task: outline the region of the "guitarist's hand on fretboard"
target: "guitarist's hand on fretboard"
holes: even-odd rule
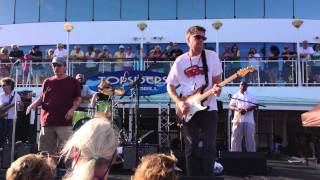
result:
[[[221,86],[217,85],[219,84],[214,84],[213,89],[214,94],[213,92],[213,94],[218,97],[219,96],[220,96],[222,90]]]

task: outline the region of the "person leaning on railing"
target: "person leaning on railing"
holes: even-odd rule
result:
[[[311,68],[311,72],[314,76],[313,75],[314,79],[314,80],[316,83],[320,83],[320,44],[316,44],[313,46],[314,52],[312,56],[312,58],[314,61]]]
[[[0,69],[0,73],[1,77],[6,77],[10,75],[11,63],[11,61],[9,59],[8,49],[6,47],[2,47],[4,48],[1,48],[0,53],[0,62],[1,64]]]

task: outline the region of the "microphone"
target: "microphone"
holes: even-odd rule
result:
[[[22,59],[17,59],[13,64],[13,66],[18,66],[20,64],[21,60]]]
[[[228,98],[229,100],[232,99],[232,95],[230,94],[228,94]]]

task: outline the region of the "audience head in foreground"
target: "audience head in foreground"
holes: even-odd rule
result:
[[[137,168],[133,177],[132,176],[132,180],[177,180],[178,178],[175,171],[177,160],[173,154],[169,155],[163,154],[153,154],[149,155],[143,156],[140,164]]]
[[[6,179],[9,180],[53,180],[54,178],[56,166],[55,161],[51,158],[46,156],[35,154],[29,154],[19,158],[11,164],[10,168],[7,170],[6,175]]]
[[[106,179],[111,166],[115,159],[116,153],[116,149],[118,145],[118,132],[110,122],[103,118],[94,118],[85,123],[81,128],[74,133],[72,137],[68,140],[61,153],[65,157],[66,161],[72,157],[72,168],[69,173],[65,175],[64,179],[71,180],[104,180]]]

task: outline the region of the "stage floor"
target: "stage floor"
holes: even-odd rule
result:
[[[315,166],[311,164],[307,165],[305,163],[297,162],[288,162],[288,160],[267,160],[268,170],[268,175],[249,175],[251,174],[243,175],[233,175],[223,174],[217,175],[217,179],[221,179],[240,180],[244,179],[257,180],[276,180],[301,179],[316,180],[320,179],[320,163]],[[130,170],[123,170],[119,168],[114,168],[108,178],[110,180],[130,180],[132,173]],[[1,173],[0,180],[4,180],[5,169],[1,169]],[[62,178],[56,178],[57,180]]]
[[[247,179],[254,180],[264,180],[268,179],[269,180],[279,180],[298,179],[319,180],[320,178],[320,163],[315,166],[311,165],[312,164],[306,165],[305,163],[297,162],[288,162],[288,160],[267,160],[268,170],[268,174],[266,175],[245,175],[239,176],[224,174],[218,175],[216,176],[222,178],[220,179],[240,180],[244,179],[249,180]],[[108,179],[113,180],[130,180],[131,173],[128,171],[126,171],[121,172],[114,172],[110,175]]]

